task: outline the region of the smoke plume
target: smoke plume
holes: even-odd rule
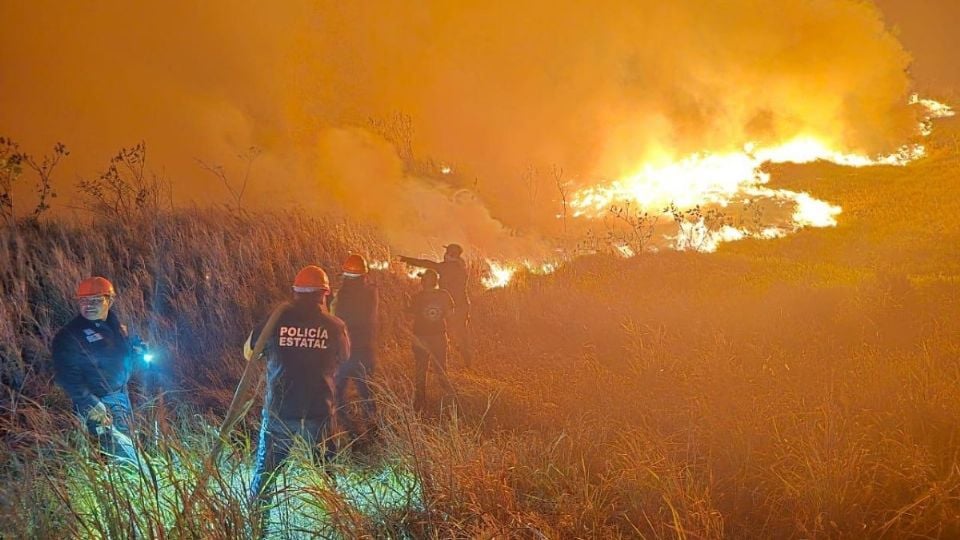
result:
[[[550,230],[564,183],[618,178],[648,159],[741,148],[747,140],[768,145],[800,135],[816,136],[841,150],[871,153],[893,150],[916,133],[916,113],[906,106],[909,58],[873,4],[859,0],[638,0],[595,4],[569,1],[510,2],[173,2],[160,4],[31,2],[6,2],[0,9],[6,27],[0,38],[4,55],[0,110],[4,110],[3,132],[36,153],[60,139],[74,151],[59,180],[64,193],[78,176],[92,176],[119,147],[146,139],[152,164],[172,178],[179,201],[223,202],[227,190],[195,161],[218,162],[237,179],[244,165],[236,156],[253,145],[264,150],[252,166],[247,206],[300,204],[309,208],[335,207],[381,226],[399,249],[425,250],[454,239],[492,252],[527,248],[535,241],[517,239],[515,228]]]

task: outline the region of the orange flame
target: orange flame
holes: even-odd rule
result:
[[[749,142],[740,152],[692,154],[678,160],[666,157],[642,164],[635,172],[611,183],[583,188],[573,193],[570,203],[574,216],[589,219],[605,216],[612,206],[630,203],[640,210],[655,215],[666,214],[668,205],[684,211],[703,204],[725,206],[735,201],[769,199],[793,203],[793,212],[788,227],[768,226],[752,231],[727,225],[711,230],[702,218],[695,222],[678,222],[681,231],[672,239],[674,249],[712,252],[722,243],[748,238],[775,239],[807,227],[829,227],[837,225],[837,216],[843,211],[840,207],[806,193],[767,187],[771,175],[761,170],[764,163],[808,163],[821,160],[849,167],[888,166],[903,166],[925,155],[925,148],[918,144],[905,145],[892,154],[875,156],[833,150],[830,143],[812,135],[802,135],[777,146],[761,147]],[[487,288],[506,286],[521,265],[535,272],[537,265],[526,260],[514,263],[487,260],[489,270],[482,283]],[[908,101],[925,109],[919,132],[924,136],[930,135],[932,119],[954,116],[954,111],[947,105],[914,95]],[[614,246],[620,255],[630,258],[636,254],[629,245]],[[552,272],[558,263],[543,264],[543,273]]]

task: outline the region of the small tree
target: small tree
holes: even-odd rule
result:
[[[615,246],[626,245],[634,254],[639,254],[645,251],[659,221],[659,217],[651,215],[648,211],[632,208],[632,203],[628,202],[621,206],[611,206],[610,213],[626,228],[626,232],[618,235],[612,232],[607,235]]]
[[[56,197],[56,193],[52,187],[52,175],[53,171],[62,158],[69,155],[69,151],[63,143],[58,142],[54,145],[53,154],[43,156],[42,160],[38,163],[30,154],[22,154],[23,160],[38,176],[36,190],[38,197],[38,201],[32,213],[31,217],[35,219],[50,208],[48,200]]]
[[[680,250],[691,249],[697,251],[703,251],[711,245],[712,239],[711,231],[716,231],[732,224],[732,219],[721,210],[717,208],[703,210],[699,204],[691,209],[683,210],[679,209],[674,203],[670,203],[664,210],[664,214],[671,215],[678,228],[676,248]]]
[[[122,148],[110,161],[107,170],[94,179],[82,179],[76,184],[82,196],[81,205],[83,209],[108,218],[126,221],[145,213],[155,213],[172,204],[169,200],[170,184],[166,179],[147,170],[147,147],[143,141],[132,147]],[[168,194],[168,201],[164,201],[164,194]]]
[[[18,144],[14,141],[4,137],[0,139],[0,214],[5,224],[10,225],[15,221],[13,187],[22,174],[22,160]]]
[[[8,137],[0,137],[0,214],[6,224],[13,224],[16,219],[13,187],[22,176],[24,164],[37,174],[36,191],[38,198],[37,202],[29,217],[33,219],[37,219],[50,208],[49,200],[56,197],[56,193],[53,189],[52,180],[53,172],[61,159],[69,155],[69,151],[63,143],[58,142],[54,145],[52,154],[45,155],[39,160],[29,154],[20,151],[18,143]]]
[[[567,232],[568,204],[569,190],[570,185],[569,182],[563,180],[563,168],[553,164],[552,173],[555,183],[561,198],[563,232],[565,236]]]

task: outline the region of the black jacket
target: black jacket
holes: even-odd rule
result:
[[[455,303],[458,310],[465,310],[469,304],[469,299],[467,293],[467,270],[465,261],[459,258],[446,260],[438,262],[422,259],[404,257],[400,259],[411,265],[434,270],[439,274],[439,288],[448,291]]]
[[[450,294],[445,289],[424,289],[416,293],[411,299],[407,310],[414,316],[413,333],[418,336],[446,335],[446,320],[454,312],[455,304]]]
[[[333,300],[333,314],[346,324],[352,350],[376,348],[378,311],[379,306],[378,293],[376,286],[359,278],[345,280],[343,285]]]
[[[334,387],[333,376],[339,364],[348,359],[350,352],[350,343],[344,322],[332,315],[314,298],[306,296],[281,306],[282,312],[265,348],[265,355],[267,359],[267,388],[264,406],[274,416],[285,419],[326,419],[333,414],[334,398]],[[252,332],[251,343],[256,343],[266,320]]]
[[[90,321],[79,315],[59,331],[54,338],[52,345],[53,364],[56,381],[72,399],[76,411],[83,416],[99,403],[101,396],[124,390],[130,378],[133,368],[133,360],[125,329],[120,324],[115,312],[111,310],[105,321]]]

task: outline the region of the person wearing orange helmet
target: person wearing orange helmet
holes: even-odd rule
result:
[[[449,321],[451,333],[459,348],[461,357],[465,366],[469,368],[472,364],[473,355],[472,342],[470,331],[470,303],[467,291],[467,282],[468,274],[465,261],[462,257],[463,249],[461,245],[454,243],[445,246],[443,260],[439,262],[423,259],[400,256],[399,260],[409,265],[432,270],[439,274],[439,288],[448,291],[454,300],[456,309]]]
[[[134,365],[134,357],[139,352],[128,336],[126,327],[120,323],[115,311],[111,309],[116,295],[114,287],[106,278],[96,276],[81,280],[74,293],[79,306],[79,314],[57,332],[52,343],[52,360],[56,383],[70,396],[75,411],[84,421],[89,432],[95,437],[106,454],[122,460],[137,460],[136,451],[131,439],[132,409],[127,387]]]
[[[330,284],[326,272],[318,266],[311,265],[300,269],[293,282],[293,300],[280,305],[270,317],[252,331],[244,347],[244,354],[248,361],[252,361],[254,346],[263,332],[267,341],[260,356],[266,359],[266,388],[255,468],[251,488],[251,498],[263,509],[269,502],[274,473],[286,459],[296,438],[301,438],[316,450],[318,444],[324,447],[322,459],[329,460],[335,455],[336,447],[332,438],[335,424],[335,388],[333,378],[339,364],[350,357],[350,343],[344,322],[328,312],[325,301],[330,292]]]
[[[345,397],[348,384],[352,381],[361,400],[361,408],[367,421],[375,418],[376,408],[369,382],[376,368],[377,338],[377,323],[379,308],[379,303],[377,287],[367,281],[368,267],[365,259],[360,254],[352,254],[347,257],[342,266],[344,281],[332,302],[332,312],[345,322],[351,343],[350,359],[340,366],[335,377],[336,392],[338,403],[338,418],[343,428],[354,436],[358,435],[350,417]]]

